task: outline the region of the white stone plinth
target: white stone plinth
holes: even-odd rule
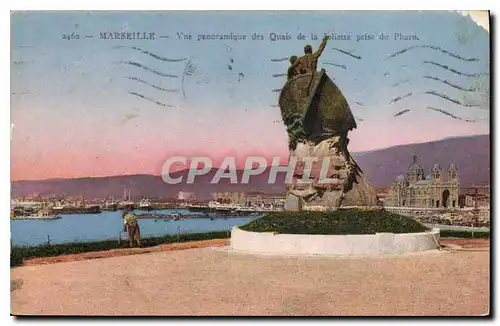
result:
[[[317,235],[295,234],[277,234],[270,232],[250,232],[234,227],[231,234],[231,248],[236,251],[252,253],[292,255],[348,256],[349,255],[372,256],[399,254],[438,249],[439,247],[440,230],[435,228],[428,232],[396,234],[390,233],[382,233],[362,235]]]

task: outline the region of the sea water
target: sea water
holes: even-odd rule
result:
[[[11,239],[12,245],[37,245],[50,243],[55,244],[74,242],[94,241],[120,238],[123,240],[127,240],[127,234],[123,232],[123,221],[121,217],[121,211],[106,211],[99,214],[60,214],[61,219],[51,220],[11,220]],[[215,216],[212,220],[208,218],[189,218],[176,220],[152,219],[139,219],[141,237],[172,235],[180,233],[194,233],[216,231],[228,231],[234,226],[242,225],[254,220],[256,216],[248,217]],[[177,209],[151,211],[146,213],[159,214],[179,213],[182,217],[182,214],[193,214],[187,210]],[[146,212],[136,211],[137,214]]]

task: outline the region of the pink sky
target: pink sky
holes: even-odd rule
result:
[[[209,156],[216,166],[227,156],[235,156],[238,167],[243,167],[247,156],[264,156],[270,162],[273,157],[280,156],[285,163],[288,155],[286,130],[281,122],[272,123],[279,118],[279,108],[258,108],[250,110],[211,109],[205,114],[197,114],[185,109],[170,112],[166,120],[164,115],[153,116],[144,113],[124,123],[122,117],[104,114],[100,116],[86,115],[76,119],[71,116],[53,115],[51,119],[41,122],[27,111],[18,111],[13,114],[14,129],[12,137],[11,174],[12,180],[30,180],[54,178],[94,177],[116,175],[139,174],[159,174],[165,159],[174,156]],[[488,125],[453,121],[437,113],[422,110],[421,113],[408,113],[397,118],[376,116],[358,123],[358,128],[349,134],[351,152],[371,150],[402,144],[430,141],[452,136],[462,136],[488,133]]]
[[[239,168],[243,167],[246,156],[282,157],[284,162],[288,157],[288,143],[279,108],[273,107],[286,78],[282,75],[288,68],[287,56],[302,53],[306,40],[273,41],[267,37],[260,41],[186,41],[175,36],[180,25],[184,34],[237,32],[248,36],[255,32],[269,35],[278,31],[322,35],[325,31],[352,34],[352,40],[330,41],[319,62],[346,97],[358,122],[358,129],[349,134],[351,152],[371,150],[402,144],[439,140],[446,137],[489,134],[489,34],[468,17],[452,12],[340,12],[308,13],[275,12],[263,14],[233,13],[188,13],[170,12],[147,14],[140,12],[35,12],[13,14],[11,24],[11,121],[15,126],[12,133],[11,176],[13,180],[84,177],[135,174],[159,174],[165,160],[172,156],[210,156],[216,164],[228,155],[236,156]],[[148,31],[170,35],[169,40],[100,40],[100,31]],[[357,41],[355,35],[383,32],[388,34],[399,33],[418,34],[418,40]],[[61,29],[95,37],[70,41],[61,39]],[[306,41],[316,48],[320,42],[311,38]],[[403,110],[411,110],[397,118],[393,115]],[[444,110],[444,114],[426,109],[429,107]],[[469,123],[458,119],[469,119],[477,122]],[[343,51],[333,51],[333,45]]]

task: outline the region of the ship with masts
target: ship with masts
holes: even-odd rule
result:
[[[206,205],[187,205],[186,208],[191,211],[200,212],[209,212],[228,213],[232,212],[237,213],[253,213],[266,212],[277,211],[281,210],[281,209],[272,205],[268,206],[260,205],[262,206],[248,206],[237,204],[225,203],[221,203],[217,201],[211,201]]]
[[[135,209],[135,204],[131,199],[131,192],[129,189],[127,194],[127,190],[125,187],[124,191],[124,195],[123,200],[119,203],[118,208],[127,211],[131,211]],[[128,193],[128,197],[127,195]]]
[[[139,203],[139,208],[140,210],[144,210],[148,211],[153,209],[152,205],[150,201],[146,196],[145,198],[141,199]]]
[[[112,198],[107,198],[103,206],[103,210],[110,211],[116,211],[118,208],[118,201],[115,200],[114,197],[110,197]]]
[[[101,208],[98,204],[86,203],[84,198],[82,195],[79,200],[71,202],[63,199],[55,201],[55,199],[47,204],[53,214],[97,214],[101,212]]]

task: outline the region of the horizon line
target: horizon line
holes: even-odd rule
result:
[[[111,178],[120,177],[143,176],[151,176],[160,177],[162,174],[140,173],[135,173],[131,174],[108,175],[104,176],[92,176],[70,177],[65,178],[63,177],[54,177],[43,179],[33,179],[11,180],[11,184],[15,182],[42,181],[70,180],[85,179],[94,179]],[[467,138],[474,137],[479,137],[488,136],[491,140],[491,135],[490,133],[484,134],[464,136],[455,136],[445,137],[440,139],[415,143],[411,143],[401,144],[369,150],[359,151],[352,152],[352,154],[362,154],[385,150],[404,146],[434,143],[451,139]],[[172,172],[173,173],[182,172],[190,170],[190,168],[186,168],[184,169]],[[236,171],[244,171],[246,168],[240,168]],[[276,165],[270,165],[265,168],[267,169],[271,167]],[[212,166],[211,170],[219,168],[213,167]],[[276,166],[286,166],[284,165],[278,165]]]

